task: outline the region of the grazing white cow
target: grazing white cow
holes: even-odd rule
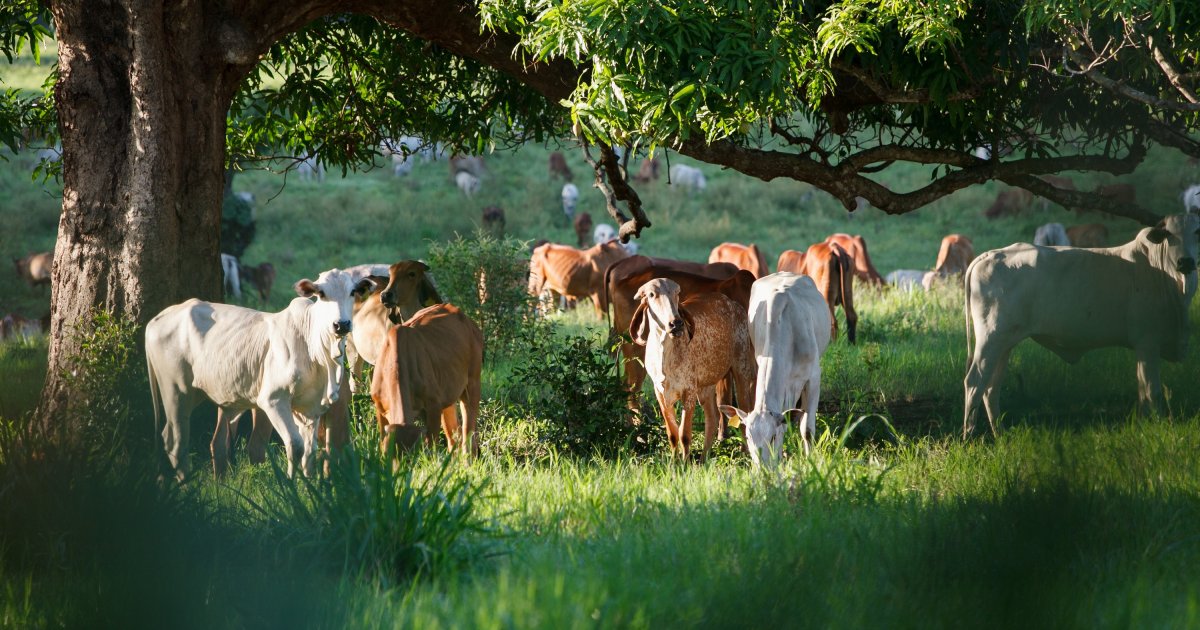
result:
[[[295,167],[302,181],[315,181],[319,183],[324,181],[325,177],[325,168],[321,162],[313,155],[299,160]]]
[[[593,230],[593,244],[598,245],[617,240],[617,231],[611,224],[601,223],[595,226]]]
[[[221,253],[220,258],[224,277],[223,284],[224,290],[232,295],[236,299],[240,300],[242,296],[240,286],[239,263],[237,258],[233,255]]]
[[[1185,212],[1192,213],[1200,212],[1200,184],[1196,184],[1185,189],[1181,196],[1184,206]]]
[[[702,171],[698,168],[681,164],[677,164],[670,167],[669,174],[672,186],[677,186],[689,192],[702,191],[706,190],[706,179]]]
[[[481,180],[473,174],[465,171],[460,171],[455,174],[455,182],[458,187],[464,194],[468,198],[473,197],[479,190],[481,184]]]
[[[1135,350],[1140,412],[1149,411],[1161,398],[1159,360],[1180,361],[1186,354],[1188,331],[1188,309],[1197,285],[1196,269],[1200,216],[1189,214],[1166,217],[1158,226],[1141,230],[1133,241],[1119,247],[1096,249],[1042,247],[1019,243],[985,253],[969,266],[966,276],[966,310],[968,337],[974,328],[975,346],[965,378],[964,439],[974,430],[973,412],[982,399],[992,431],[996,433],[997,393],[1012,347],[1029,337],[1073,364],[1088,350],[1119,345]]]
[[[315,282],[306,278],[295,285],[298,296],[280,313],[266,313],[246,308],[191,299],[163,310],[147,324],[145,345],[151,395],[155,410],[156,426],[161,426],[165,449],[179,480],[186,478],[188,471],[189,415],[205,396],[219,407],[217,426],[212,443],[215,473],[222,474],[228,461],[229,421],[253,407],[263,410],[285,445],[290,476],[298,460],[305,475],[314,472],[315,440],[321,417],[337,399],[344,370],[345,337],[351,330],[351,317],[355,296],[371,291],[376,284],[370,279],[356,280],[345,272],[335,269],[322,273]],[[165,427],[160,416],[160,406],[166,417]]]
[[[924,279],[929,272],[921,270],[903,269],[891,271],[885,278],[887,284],[894,286],[900,289],[910,291],[919,289],[924,291]]]
[[[568,182],[562,187],[561,196],[564,213],[568,219],[573,219],[577,205],[579,194],[579,190],[575,184]]]
[[[1062,223],[1053,222],[1042,225],[1036,229],[1033,244],[1041,246],[1071,246],[1070,240]]]
[[[803,412],[799,423],[806,454],[810,451],[816,427],[815,422],[819,398],[821,370],[820,359],[831,340],[832,323],[826,301],[810,277],[787,272],[780,272],[758,279],[752,286],[749,310],[750,331],[757,363],[756,393],[752,412],[726,405],[719,407],[723,413],[740,417],[745,425],[745,433],[751,457],[756,465],[772,467],[781,455],[786,427],[786,413]],[[803,409],[791,408],[799,400]]]

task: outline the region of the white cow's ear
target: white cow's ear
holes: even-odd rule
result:
[[[721,413],[728,417],[732,417],[736,416],[741,419],[744,420],[748,414],[740,409],[729,405],[719,405],[719,409]]]
[[[294,288],[297,294],[301,297],[311,297],[320,293],[314,282],[306,278],[295,283]]]
[[[1159,244],[1168,238],[1172,234],[1169,230],[1156,226],[1147,233],[1147,239],[1154,244]]]

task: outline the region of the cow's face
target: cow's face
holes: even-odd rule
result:
[[[1189,297],[1196,290],[1196,276],[1197,260],[1200,254],[1200,216],[1190,213],[1168,216],[1156,226],[1145,233],[1147,240],[1158,246],[1152,261],[1156,266],[1177,276],[1183,290]]]
[[[679,307],[679,285],[673,281],[665,278],[655,278],[640,286],[634,297],[640,303],[631,319],[630,332],[635,342],[644,345],[653,336],[661,341],[667,337],[680,338],[686,335],[689,340],[694,332],[694,324],[688,314]]]
[[[319,331],[329,332],[339,337],[343,337],[351,331],[355,299],[376,289],[376,283],[369,278],[358,279],[346,272],[339,269],[334,269],[322,273],[315,282],[306,278],[296,283],[295,290],[300,297],[317,298],[310,311],[310,319]]]
[[[744,427],[748,450],[755,465],[773,469],[781,458],[786,427],[786,418],[785,414],[764,410],[756,410],[749,412],[727,405],[720,405],[721,412],[728,416],[738,415]]]
[[[380,298],[384,305],[390,308],[396,308],[411,302],[424,279],[424,274],[430,268],[424,263],[419,261],[412,260],[395,263],[389,267],[389,282],[381,293]]]

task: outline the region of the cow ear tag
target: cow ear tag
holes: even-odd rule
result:
[[[741,416],[735,415],[728,418],[728,427],[733,428],[738,428],[742,425]]]

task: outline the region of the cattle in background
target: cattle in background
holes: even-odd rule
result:
[[[573,175],[567,164],[565,156],[560,152],[556,151],[549,154],[548,165],[549,176],[552,180],[556,177],[561,177],[568,182],[572,181]]]
[[[994,202],[983,212],[986,218],[991,219],[1018,214],[1029,206],[1032,200],[1032,193],[1027,190],[1019,188],[1010,188],[999,191]]]
[[[1142,229],[1131,243],[1107,249],[1049,248],[1019,243],[983,254],[969,268],[966,275],[966,308],[969,366],[964,380],[965,398],[963,434],[966,439],[974,430],[973,412],[982,400],[993,433],[997,432],[996,419],[1001,413],[997,399],[1001,379],[1013,347],[1029,337],[1070,363],[1077,362],[1088,350],[1119,345],[1134,350],[1137,361],[1139,411],[1145,412],[1158,405],[1161,397],[1160,360],[1179,361],[1186,357],[1188,334],[1188,309],[1197,286],[1196,265],[1200,216],[1189,214],[1166,217],[1157,227]],[[972,353],[969,342],[973,330],[975,345]]]
[[[231,295],[236,299],[240,300],[242,296],[241,291],[241,284],[239,272],[239,261],[235,256],[223,253],[219,255],[223,274],[223,288],[224,292]]]
[[[464,172],[468,173],[481,180],[486,178],[489,174],[486,164],[481,156],[467,156],[453,155],[449,160],[449,169],[451,177],[457,179],[458,174]]]
[[[1200,184],[1196,184],[1188,187],[1181,194],[1181,199],[1184,205],[1185,212],[1200,212]]]
[[[1125,183],[1116,183],[1097,187],[1093,192],[1115,203],[1132,205],[1137,203],[1136,196],[1136,190],[1133,184]]]
[[[303,158],[297,158],[294,168],[302,181],[313,181],[320,183],[324,181],[326,172],[323,164],[314,155]]]
[[[810,452],[815,434],[821,372],[820,359],[830,342],[831,323],[825,301],[811,277],[780,271],[756,281],[752,287],[749,311],[750,329],[757,365],[757,376],[753,406],[749,412],[730,406],[721,406],[723,414],[739,416],[743,422],[750,454],[755,465],[772,467],[782,454],[787,412],[797,412],[801,414],[798,422],[806,454]],[[802,408],[793,409],[798,400]]]
[[[738,391],[747,400],[753,399],[755,367],[746,308],[720,293],[711,292],[696,294],[680,300],[680,285],[668,279],[656,278],[642,285],[634,295],[639,304],[631,320],[629,332],[635,343],[645,346],[645,368],[653,383],[672,451],[686,460],[690,455],[692,424],[697,401],[702,405],[705,415],[705,441],[701,461],[706,460],[717,433],[720,416],[717,403],[717,385],[730,374]],[[677,423],[675,404],[682,401],[683,421]]]
[[[604,294],[604,283],[605,273],[611,264],[630,256],[619,243],[610,241],[581,251],[570,246],[548,243],[535,249],[531,257],[528,290],[531,296],[541,296],[548,288],[552,294],[577,298],[590,297],[601,317],[608,310]]]
[[[40,285],[48,285],[51,280],[53,261],[53,252],[30,253],[22,258],[13,258],[16,274],[25,281],[31,288]]]
[[[843,233],[836,233],[825,238],[826,242],[837,243],[851,258],[854,264],[854,274],[859,280],[879,286],[884,285],[884,280],[871,261],[865,240],[861,235],[851,235]]]
[[[845,315],[847,326],[847,337],[850,343],[856,344],[857,316],[853,302],[853,263],[848,254],[838,244],[822,242],[810,246],[803,256],[803,265],[798,273],[810,276],[825,299],[830,314],[831,324],[831,338],[837,339],[837,323],[835,307],[841,305]]]
[[[43,335],[48,322],[27,318],[15,313],[10,313],[0,320],[0,342],[27,341]]]
[[[576,209],[579,196],[579,190],[575,184],[569,182],[563,185],[561,196],[564,213],[568,219],[573,219],[575,214]]]
[[[238,262],[237,274],[240,285],[247,285],[254,288],[263,302],[268,301],[273,284],[276,277],[276,270],[270,262],[263,262],[256,266],[248,266]]]
[[[728,262],[753,274],[755,278],[761,278],[769,273],[765,254],[755,244],[745,245],[739,243],[725,242],[714,248],[710,253],[707,263]]]
[[[788,249],[782,252],[777,260],[776,271],[779,272],[784,271],[799,274],[803,274],[805,253],[797,250]]]
[[[383,439],[381,447],[386,456],[396,447],[412,447],[423,433],[427,443],[432,444],[433,434],[430,425],[439,419],[451,452],[459,451],[468,456],[476,456],[479,451],[476,429],[481,395],[481,372],[484,348],[482,333],[477,325],[452,304],[437,304],[421,310],[410,319],[389,329],[372,378],[371,394]],[[455,403],[461,408],[462,423],[455,418]]]
[[[588,239],[592,236],[593,228],[593,220],[589,213],[582,212],[577,214],[573,220],[573,229],[577,237],[577,247],[582,248],[587,247]]]
[[[891,271],[886,277],[887,284],[903,290],[910,291],[917,289],[924,289],[923,280],[929,272],[923,270],[903,269]]]
[[[1070,246],[1071,244],[1066,231],[1061,223],[1054,222],[1045,224],[1036,229],[1033,241],[1033,245],[1050,246]]]
[[[720,292],[744,307],[748,307],[751,288],[755,280],[752,274],[728,263],[709,264],[641,256],[633,256],[612,264],[606,273],[604,281],[606,300],[611,306],[611,329],[615,335],[627,334],[638,301],[635,297],[637,290],[645,283],[655,278],[668,278],[680,286],[682,299],[701,293]],[[638,398],[646,375],[644,365],[644,347],[624,341],[621,346],[623,374],[627,389],[630,393],[630,409],[639,410]],[[723,402],[728,402],[733,388],[725,387],[721,397]],[[722,426],[721,437],[725,433]]]
[[[483,208],[481,215],[482,224],[484,229],[496,235],[502,235],[505,229],[506,221],[504,210],[498,206],[493,205]]]
[[[1055,188],[1070,191],[1076,191],[1077,189],[1073,180],[1065,176],[1047,175],[1043,175],[1038,177]],[[1040,197],[1040,203],[1043,210],[1048,208],[1050,201],[1044,197]]]
[[[612,225],[605,223],[595,224],[592,235],[592,243],[595,245],[606,243],[617,239],[617,234],[616,230]]]
[[[707,186],[706,179],[703,173],[700,169],[691,166],[680,164],[675,164],[669,170],[670,185],[685,190],[689,193],[705,191]]]
[[[648,183],[652,181],[656,181],[660,178],[661,164],[661,160],[657,157],[653,158],[646,158],[641,161],[637,172],[634,176],[634,180],[640,183]]]
[[[339,397],[346,335],[350,332],[354,297],[371,291],[375,285],[368,279],[356,280],[343,271],[335,269],[322,273],[315,282],[306,278],[295,285],[298,296],[282,312],[270,313],[193,299],[164,309],[147,324],[145,339],[146,356],[156,427],[163,427],[164,447],[179,480],[189,473],[188,448],[190,412],[205,396],[219,406],[217,425],[211,445],[215,474],[223,474],[228,462],[229,422],[243,412],[256,407],[263,411],[284,442],[290,476],[298,463],[306,475],[315,470],[315,440],[321,417]]]
[[[1102,248],[1107,246],[1109,235],[1108,228],[1102,224],[1095,223],[1072,226],[1066,229],[1066,234],[1071,245],[1075,247],[1088,248]]]
[[[470,173],[465,171],[460,171],[455,176],[455,183],[462,193],[468,198],[470,198],[477,194],[481,185],[481,180],[477,177]]]
[[[931,289],[935,282],[948,278],[953,275],[962,276],[975,257],[972,241],[966,236],[959,234],[950,234],[943,238],[940,247],[934,270],[926,274],[922,282],[925,289]]]

